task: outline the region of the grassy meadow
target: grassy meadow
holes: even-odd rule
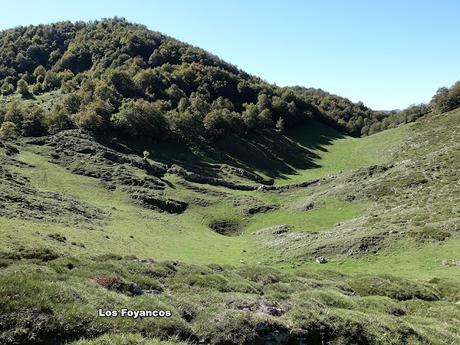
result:
[[[188,152],[182,148],[153,148],[150,159],[164,162],[170,149],[183,153],[176,156],[188,163],[214,164],[221,162],[254,172],[265,179],[273,178],[276,186],[286,186],[309,180],[320,180],[309,187],[267,190],[238,190],[210,184],[188,183],[175,174],[168,173],[162,178],[168,186],[163,192],[166,197],[188,202],[189,206],[181,215],[155,211],[137,205],[123,188],[106,189],[99,179],[72,173],[71,168],[52,163],[48,147],[19,143],[15,164],[6,163],[10,171],[25,178],[36,193],[58,193],[68,196],[71,209],[77,203],[99,210],[102,219],[83,221],[74,219],[72,214],[56,212],[54,222],[40,215],[40,210],[31,210],[32,219],[17,217],[13,211],[0,217],[1,254],[0,285],[2,311],[14,321],[4,325],[2,342],[10,344],[40,339],[40,343],[65,342],[79,344],[174,344],[203,341],[213,344],[224,344],[229,341],[242,344],[272,339],[304,338],[315,344],[325,339],[330,343],[385,344],[456,344],[458,339],[460,275],[456,266],[442,264],[443,260],[458,259],[460,244],[455,225],[459,210],[455,203],[459,195],[452,192],[458,181],[451,177],[459,162],[447,159],[442,169],[450,173],[430,182],[420,182],[419,175],[438,158],[423,155],[424,142],[441,155],[454,153],[458,143],[458,111],[427,119],[362,138],[343,137],[334,130],[319,124],[282,133],[268,133],[245,151],[250,155],[270,147],[271,165],[260,155],[253,159],[243,153],[246,142],[220,143],[217,151],[207,156],[205,151]],[[95,308],[125,308],[165,308],[173,311],[173,318],[162,320],[102,319],[96,317]],[[221,221],[231,223],[238,233],[227,237],[212,230],[212,224]],[[248,213],[248,205],[272,205],[268,211]],[[289,144],[282,149],[266,144],[278,136]],[[145,178],[145,171],[124,165],[140,178]],[[329,263],[321,265],[314,261],[317,255],[325,255]],[[135,296],[134,287],[157,293]],[[289,229],[280,234],[273,230],[283,226]],[[111,280],[111,285],[95,283],[102,279]],[[263,324],[267,332],[254,331]],[[296,163],[295,154],[304,154]],[[31,323],[37,315],[41,321]],[[246,181],[236,176],[235,181]]]

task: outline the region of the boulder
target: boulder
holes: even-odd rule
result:
[[[319,256],[315,258],[315,261],[320,264],[324,264],[328,262],[326,258],[322,256]]]

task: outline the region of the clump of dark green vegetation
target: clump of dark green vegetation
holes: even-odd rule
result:
[[[459,119],[458,84],[438,92],[429,105],[417,105],[400,112],[377,112],[321,90],[274,87],[201,50],[117,18],[89,23],[66,23],[18,28],[0,32],[0,238],[0,344],[279,344],[455,344],[459,338],[459,196]],[[97,309],[171,310],[171,318],[98,318]]]

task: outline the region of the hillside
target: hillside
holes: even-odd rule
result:
[[[122,19],[115,18],[87,23],[74,23],[69,22],[17,28],[0,32],[0,102],[7,104],[7,109],[0,117],[0,122],[11,122],[3,132],[27,135],[41,135],[71,128],[82,128],[100,134],[117,131],[119,136],[138,137],[154,141],[162,141],[171,137],[188,141],[208,141],[234,133],[245,134],[268,128],[282,128],[296,126],[312,117],[353,135],[370,134],[389,127],[391,123],[381,124],[382,119],[388,117],[382,112],[375,112],[360,103],[356,104],[344,98],[329,94],[321,90],[301,88],[280,88],[248,74],[199,48],[191,46],[159,33],[150,31],[144,26],[129,23]],[[27,102],[25,108],[17,104],[15,94]]]
[[[277,88],[203,51],[120,19],[88,23],[63,23],[12,29],[0,33],[0,79],[3,84],[0,111],[0,344],[281,344],[459,344],[460,258],[459,128],[458,85],[438,92],[429,106],[422,105],[386,115],[317,89]],[[97,309],[170,310],[171,317],[157,318],[98,317]]]
[[[1,277],[2,343],[10,344],[28,340],[47,343],[116,332],[127,343],[142,343],[142,337],[128,334],[140,332],[145,338],[177,336],[184,341],[203,340],[210,343],[284,342],[336,343],[342,341],[362,344],[439,343],[458,340],[458,275],[454,260],[459,249],[458,224],[458,158],[458,110],[365,138],[346,137],[320,124],[312,124],[318,139],[313,146],[308,130],[295,129],[282,134],[275,132],[215,148],[213,152],[190,151],[179,147],[156,147],[148,159],[118,142],[100,143],[87,133],[70,129],[55,136],[2,141],[2,182],[0,186],[2,245]],[[94,307],[167,308],[175,317],[164,320],[97,319]],[[240,152],[269,152],[274,162],[269,170],[263,158],[249,161]],[[259,178],[275,178],[275,186],[260,185]],[[314,261],[318,255],[330,261],[322,266]],[[277,152],[278,142],[286,142],[283,152]]]
[[[0,103],[6,105],[0,111],[0,136],[14,135],[37,136],[74,128],[83,128],[99,135],[114,134],[156,142],[172,139],[190,142],[212,141],[235,132],[243,136],[268,128],[282,129],[303,124],[312,118],[353,136],[368,135],[414,121],[430,112],[444,112],[460,106],[460,82],[449,88],[440,88],[429,104],[415,105],[398,112],[373,111],[361,102],[354,103],[347,99],[318,89],[299,87],[277,87],[249,74],[203,50],[186,44],[137,24],[132,24],[123,19],[115,18],[92,22],[64,22],[47,25],[20,27],[0,32]]]

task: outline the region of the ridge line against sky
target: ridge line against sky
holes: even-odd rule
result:
[[[0,30],[23,25],[46,23],[67,20],[93,20],[118,16],[202,48],[254,75],[281,86],[297,85],[317,88],[349,98],[354,101],[360,100],[374,109],[401,109],[415,103],[428,102],[439,87],[451,85],[460,78],[460,22],[457,17],[460,12],[460,1],[450,0],[365,1],[361,0],[342,1],[332,0],[319,2],[295,0],[279,1],[264,0],[216,2],[208,0],[194,1],[179,0],[159,1],[131,0],[127,2],[81,0],[77,2],[67,2],[51,0],[14,2],[0,0],[3,15],[0,21]]]

